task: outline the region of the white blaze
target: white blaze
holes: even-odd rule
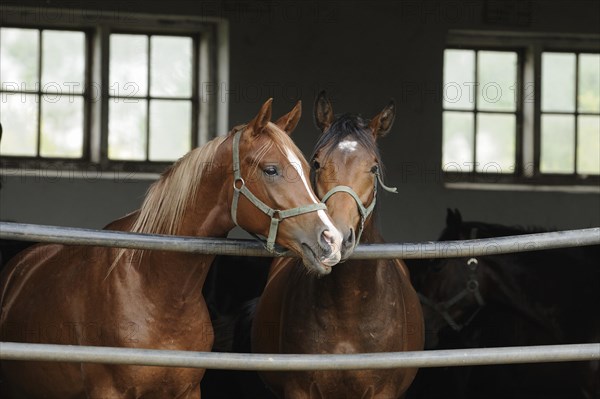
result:
[[[297,156],[288,148],[286,148],[286,154],[289,161],[293,167],[294,167],[302,181],[309,195],[315,204],[319,202],[316,197],[313,193],[307,181],[302,169],[301,162]],[[322,221],[327,227],[334,236],[339,239],[336,244],[341,243],[342,239],[342,235],[333,224],[331,220],[324,210],[318,210],[317,213],[319,217]]]
[[[347,140],[343,141],[338,144],[338,149],[342,151],[351,152],[355,151],[357,146],[357,141]]]

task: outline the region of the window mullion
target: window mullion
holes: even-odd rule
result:
[[[149,34],[147,37],[148,44],[147,47],[148,51],[147,60],[147,81],[146,110],[146,132],[145,155],[145,160],[148,161],[150,160],[150,126],[151,122],[150,118],[151,86],[151,76],[152,70],[151,66],[152,54],[152,42],[151,37]]]
[[[97,163],[107,166],[108,162],[108,136],[109,104],[109,58],[110,50],[109,31],[104,25],[100,25],[94,32],[92,58],[91,62],[92,90],[90,94],[91,99],[90,110],[90,162]]]
[[[578,124],[579,115],[578,110],[579,82],[579,53],[575,53],[575,66],[574,103],[574,122],[574,145],[573,152],[574,150],[573,163],[574,161],[573,170],[575,175],[578,175],[577,164],[578,166],[578,143],[579,139]]]
[[[533,150],[533,166],[532,177],[540,175],[541,149],[541,92],[542,72],[541,68],[542,58],[542,48],[537,44],[532,47],[532,65],[533,101],[529,103],[533,106],[528,109],[533,118],[532,123],[532,132]]]
[[[37,94],[37,112],[38,116],[37,131],[36,156],[41,159],[41,145],[42,115],[42,111],[43,91],[42,87],[43,49],[43,38],[42,29],[39,29],[38,32],[39,37],[38,60],[38,72],[37,77],[38,81]]]
[[[474,79],[475,81],[473,86],[474,90],[473,95],[473,169],[472,173],[477,173],[477,144],[478,116],[478,99],[479,73],[479,52],[477,49],[475,52]]]
[[[541,76],[538,69],[541,61],[539,48],[533,44],[525,48],[523,56],[521,82],[519,82],[519,87],[520,93],[516,100],[518,109],[520,107],[522,120],[521,129],[521,156],[518,161],[522,170],[522,175],[527,178],[532,178],[536,174],[538,170],[536,158],[536,129],[540,124],[539,110],[536,106],[536,98],[539,102],[539,93],[534,92],[539,85],[535,80]]]
[[[92,113],[92,102],[95,100],[93,86],[93,68],[94,36],[89,30],[85,30],[85,48],[84,81],[84,88],[82,93],[84,108],[83,121],[84,125],[83,132],[83,152],[82,156],[84,161],[91,161],[93,158],[92,147],[91,149],[92,136],[91,131],[92,127],[91,123]]]
[[[200,59],[199,61],[200,51],[199,38],[197,35],[192,37],[192,44],[193,48],[192,53],[192,81],[191,104],[191,130],[190,145],[192,150],[199,145],[199,128],[200,102],[198,96],[200,89],[199,77],[200,73]]]

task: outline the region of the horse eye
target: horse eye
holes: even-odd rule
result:
[[[379,169],[378,165],[374,165],[371,169],[370,172],[374,174],[377,174],[378,173]]]
[[[317,160],[313,160],[313,167],[316,171],[317,170],[320,168],[320,164]]]
[[[268,166],[263,169],[264,174],[271,177],[274,176],[275,176],[278,174],[277,169],[275,166]]]

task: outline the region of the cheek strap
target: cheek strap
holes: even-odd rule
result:
[[[279,223],[284,219],[320,210],[327,210],[325,203],[317,203],[305,205],[285,210],[273,209],[258,198],[246,187],[245,182],[241,175],[239,153],[239,146],[242,129],[235,133],[233,140],[233,170],[234,174],[233,185],[233,196],[231,208],[231,217],[234,223],[239,226],[237,219],[237,211],[240,194],[244,196],[257,208],[271,218],[268,235],[266,241],[254,233],[248,232],[264,244],[268,252],[281,254],[275,250],[275,244]]]
[[[375,177],[373,187],[373,199],[370,204],[366,207],[363,204],[357,193],[349,186],[336,186],[324,195],[321,201],[325,204],[328,199],[333,195],[337,193],[342,192],[349,194],[355,201],[361,218],[357,237],[355,241],[355,248],[359,243],[363,232],[366,219],[370,216],[376,205],[378,182],[385,191],[398,194],[397,188],[393,187],[389,187],[384,184],[382,180],[380,172],[375,172]]]

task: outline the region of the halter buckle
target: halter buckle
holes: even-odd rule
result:
[[[479,287],[479,282],[476,280],[472,279],[467,282],[467,287],[468,291],[472,292],[472,293],[476,291]]]
[[[283,220],[280,216],[280,214],[281,210],[273,209],[272,216],[271,214],[271,219],[273,219],[279,221]]]
[[[243,178],[242,177],[238,177],[233,180],[233,189],[239,192],[240,191],[244,188],[245,184],[245,182]],[[241,182],[241,186],[238,188],[236,184],[239,182]]]

